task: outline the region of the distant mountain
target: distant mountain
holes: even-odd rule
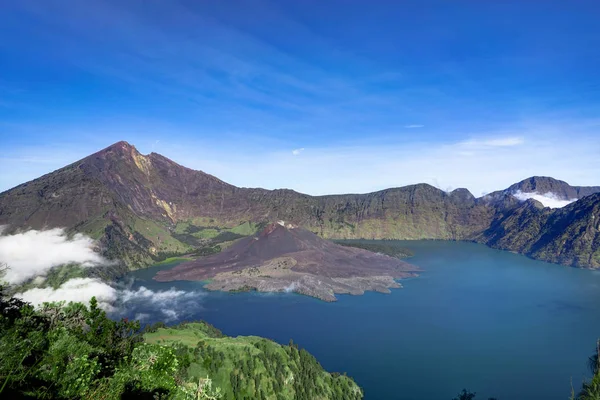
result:
[[[518,252],[536,259],[572,266],[594,268],[600,268],[600,193],[595,193],[559,209],[544,208],[537,200],[529,199],[513,208],[497,214],[489,228],[474,237],[475,240],[495,248]]]
[[[389,288],[399,287],[395,279],[415,276],[420,269],[396,258],[357,248],[338,245],[302,228],[280,221],[268,225],[256,235],[241,239],[220,253],[183,263],[169,270],[159,271],[155,279],[161,281],[188,280],[212,280],[205,288],[219,290],[232,291],[252,289],[267,292],[291,291],[309,295],[328,301],[336,300],[335,293],[363,294],[367,290],[383,292],[389,292]]]
[[[0,225],[9,225],[8,232],[30,228],[64,227],[73,232],[82,232],[100,240],[105,256],[122,259],[132,268],[142,267],[171,255],[189,253],[252,233],[269,221],[284,220],[303,227],[325,238],[419,239],[474,240],[493,246],[521,252],[536,258],[551,259],[546,250],[527,244],[535,239],[534,235],[528,239],[516,230],[533,224],[568,223],[567,217],[559,218],[566,209],[551,209],[527,210],[535,200],[525,202],[514,196],[518,192],[552,193],[564,200],[578,199],[599,191],[598,187],[574,187],[551,178],[535,177],[525,180],[506,189],[477,199],[467,189],[458,189],[448,193],[427,184],[419,184],[364,194],[310,196],[286,189],[272,190],[234,187],[211,175],[186,168],[156,153],[143,155],[127,142],[120,142],[68,166],[0,194]],[[576,253],[577,257],[559,257],[557,261],[565,264],[592,267],[598,266],[589,255],[590,246],[565,243],[554,250],[559,254]],[[567,207],[576,211],[585,204],[578,201]],[[587,244],[591,233],[581,239]],[[553,230],[547,226],[546,239]],[[569,231],[572,227],[564,226],[561,231]]]
[[[488,196],[494,197],[500,195],[523,193],[536,193],[540,195],[551,194],[556,198],[562,200],[569,200],[578,199],[596,193],[600,193],[600,186],[592,186],[588,187],[582,186],[572,186],[565,182],[550,177],[534,176],[514,184],[504,190],[492,193]]]

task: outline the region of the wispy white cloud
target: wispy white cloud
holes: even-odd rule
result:
[[[313,31],[284,9],[269,2],[237,2],[234,13],[225,5],[157,0],[150,9],[135,2],[89,1],[80,7],[72,7],[66,2],[44,2],[25,0],[16,2],[0,17],[10,21],[12,14],[31,19],[31,23],[20,25],[30,44],[22,48],[6,40],[5,45],[34,59],[45,57],[53,64],[84,71],[127,92],[116,108],[94,106],[102,116],[78,119],[76,128],[56,121],[56,126],[31,123],[26,133],[10,124],[24,121],[0,121],[0,130],[13,137],[41,138],[39,134],[77,144],[60,143],[37,149],[10,149],[11,159],[0,157],[0,170],[12,172],[0,175],[0,191],[74,161],[74,153],[82,157],[103,146],[124,138],[144,150],[160,152],[190,167],[200,168],[241,186],[291,187],[310,193],[364,191],[427,180],[438,175],[444,187],[470,186],[477,192],[497,189],[506,183],[505,175],[518,179],[532,171],[558,175],[578,183],[588,180],[592,167],[554,169],[545,159],[535,164],[523,159],[526,148],[532,159],[538,142],[548,154],[544,140],[530,140],[520,125],[502,132],[493,132],[498,122],[519,116],[548,122],[542,131],[546,134],[555,119],[529,114],[513,101],[514,96],[480,97],[486,92],[467,70],[444,63],[425,71],[402,70],[398,65],[385,66],[360,56],[363,52],[343,52],[334,40]],[[10,93],[19,104],[28,105],[27,115],[55,114],[51,104],[31,102],[26,90],[15,90],[13,82],[0,82],[2,93]],[[311,51],[290,51],[265,38],[264,21],[274,24],[284,37],[291,37]],[[495,149],[516,151],[506,157],[521,162],[521,174],[500,161],[501,171],[493,170],[486,162],[496,159]],[[440,87],[431,84],[431,76],[449,76],[453,84]],[[299,157],[289,157],[297,142],[310,149]],[[437,167],[443,159],[474,170],[464,171],[453,166]],[[281,156],[281,174],[265,163]],[[259,135],[269,137],[269,147],[253,146]],[[113,123],[137,117],[137,121],[124,128]],[[194,142],[193,137],[212,137],[213,143]],[[237,148],[228,144],[232,134],[245,139],[235,141]],[[384,135],[397,136],[397,143],[386,143]],[[171,126],[156,128],[160,120],[172,121]],[[323,68],[323,65],[347,65],[353,68]],[[167,11],[174,25],[161,18]],[[471,177],[478,170],[487,177]],[[253,19],[242,18],[251,10]],[[316,168],[327,170],[328,174],[319,173]],[[266,173],[249,175],[258,170]]]
[[[52,268],[61,265],[74,263],[86,267],[108,264],[109,263],[94,250],[94,241],[85,235],[77,234],[69,237],[63,229],[58,228],[44,231],[31,230],[14,234],[0,236],[0,261],[5,263],[10,267],[3,279],[12,284],[20,283],[36,276],[43,275]]]
[[[578,200],[576,199],[562,199],[557,195],[551,192],[540,194],[536,192],[523,192],[519,191],[513,194],[513,196],[522,201],[533,199],[538,201],[544,205],[544,207],[555,208],[561,208]]]
[[[237,145],[245,135],[235,136],[231,133],[221,134],[229,140],[210,141],[202,139],[192,140],[183,138],[171,141],[161,141],[153,150],[151,141],[131,135],[122,135],[143,153],[155,151],[187,167],[205,171],[235,185],[244,187],[287,188],[310,194],[320,194],[365,192],[422,182],[433,184],[433,176],[437,179],[439,188],[465,187],[477,195],[503,189],[524,178],[535,175],[552,176],[575,185],[598,185],[600,148],[597,144],[596,133],[579,133],[576,140],[572,140],[573,123],[563,126],[556,124],[552,126],[537,125],[527,129],[517,128],[513,131],[470,133],[466,135],[453,134],[458,138],[453,142],[437,142],[397,139],[392,136],[374,141],[368,136],[358,142],[356,139],[337,144],[312,142],[308,151],[296,157],[290,157],[290,143],[280,138],[252,136],[253,140],[242,147]],[[31,174],[30,179],[74,161],[73,154],[62,161]],[[87,149],[75,149],[70,153],[84,156],[100,148],[88,145]],[[46,147],[27,149],[31,157],[41,156],[49,151]],[[166,137],[175,130],[167,125],[163,132],[151,131],[157,137]],[[107,134],[120,129],[109,128]]]
[[[204,297],[207,292],[179,290],[174,287],[166,290],[153,290],[141,285],[136,289],[128,288],[119,290],[118,299],[115,305],[122,312],[126,312],[130,314],[151,314],[155,316],[160,313],[162,319],[168,322],[176,320],[192,312],[197,312]]]
[[[322,132],[321,137],[362,134],[372,136],[382,132],[402,130],[406,121],[422,121],[432,112],[443,119],[446,108],[440,104],[447,101],[463,102],[439,91],[412,81],[411,77],[395,67],[381,65],[357,52],[340,49],[336,41],[313,31],[292,13],[269,2],[249,3],[241,1],[234,8],[199,2],[187,3],[157,0],[149,10],[134,2],[90,1],[81,7],[70,7],[67,3],[24,0],[13,4],[19,15],[31,17],[31,23],[24,28],[31,43],[26,49],[19,49],[48,59],[66,69],[74,68],[114,83],[127,91],[122,103],[149,103],[156,112],[140,113],[138,106],[123,114],[140,115],[142,120],[170,113],[165,110],[177,109],[175,125],[188,124],[202,130],[208,126],[214,137],[231,130],[248,135],[258,132],[285,137],[307,135]],[[280,41],[265,40],[261,19],[268,25],[275,24],[283,37],[292,37],[296,43],[310,43],[310,53],[276,46]],[[108,115],[104,123],[125,118],[108,104],[99,114]],[[417,110],[412,104],[420,97],[426,98],[429,110]],[[322,60],[345,65],[353,68],[323,68]],[[171,24],[156,16],[167,14],[179,23]],[[48,104],[38,104],[38,113],[48,113]],[[252,13],[252,25],[242,18],[246,11]],[[382,83],[402,83],[402,85],[387,85],[386,90],[381,90]],[[61,133],[57,136],[75,137],[75,133]],[[422,128],[421,124],[409,124],[407,128]],[[166,101],[174,107],[160,107]],[[143,132],[148,126],[140,126],[137,132]],[[82,133],[89,127],[80,126]],[[104,28],[111,25],[110,33]],[[47,49],[48,41],[54,46]]]
[[[160,303],[169,302],[179,298],[189,293],[188,292],[179,290],[172,288],[168,290],[156,292],[145,287],[142,286],[134,290],[125,290],[121,299],[125,303],[138,300],[143,301],[157,302]]]
[[[434,184],[434,177],[438,187],[467,188],[477,195],[503,189],[525,178],[536,175],[550,176],[564,180],[574,185],[597,185],[600,174],[600,166],[596,161],[600,156],[600,149],[594,136],[573,141],[566,136],[555,135],[540,127],[534,130],[539,134],[502,135],[486,132],[479,135],[471,135],[471,140],[458,140],[454,143],[408,142],[393,142],[374,143],[366,138],[360,143],[335,146],[311,147],[311,152],[289,159],[289,150],[274,150],[266,152],[258,148],[248,154],[242,154],[230,148],[222,148],[218,145],[205,149],[201,153],[188,151],[185,147],[197,149],[201,147],[193,145],[162,149],[165,155],[189,167],[209,172],[230,183],[243,187],[288,188],[314,195],[338,193],[367,192],[422,182]]]
[[[525,143],[525,139],[522,137],[509,136],[507,137],[499,137],[489,138],[473,139],[466,141],[462,142],[461,144],[466,147],[476,148],[479,147],[509,147],[521,145]]]
[[[297,156],[305,150],[304,148],[297,148],[299,149],[294,149],[292,152],[293,155],[296,156]]]
[[[56,289],[50,288],[33,288],[21,293],[18,293],[14,296],[21,298],[25,301],[29,302],[36,306],[39,306],[46,302],[57,302],[61,301],[70,302],[79,302],[88,304],[92,297],[96,297],[100,306],[107,311],[113,311],[115,303],[119,296],[118,290],[111,286],[97,279],[87,278],[75,278],[66,282]]]
[[[137,313],[136,315],[135,313],[134,319],[139,321],[142,322],[143,322],[147,320],[151,317],[151,315],[147,313]]]
[[[151,316],[156,319],[161,319],[168,322],[175,320],[192,312],[198,310],[206,292],[178,290],[174,288],[164,290],[153,290],[143,286],[133,289],[131,285],[115,284],[110,284],[94,278],[75,278],[69,280],[57,288],[33,288],[14,295],[38,307],[46,302],[79,302],[88,304],[92,297],[96,297],[101,308],[115,314],[128,314],[134,316],[138,319],[147,319]]]
[[[365,76],[334,74],[322,68],[313,58],[306,58],[281,49],[240,26],[239,21],[228,21],[233,16],[228,8],[178,4],[168,1],[157,1],[154,6],[155,13],[166,12],[178,21],[177,27],[158,23],[149,12],[134,5],[108,1],[90,1],[83,7],[75,9],[59,3],[49,5],[25,0],[17,7],[42,23],[44,29],[32,27],[31,37],[51,38],[58,48],[48,55],[67,65],[74,65],[94,74],[120,80],[140,91],[149,90],[168,96],[186,99],[211,110],[212,115],[231,120],[231,114],[236,114],[246,124],[256,120],[275,119],[272,110],[282,110],[304,115],[318,115],[325,105],[330,119],[332,107],[338,109],[374,96],[363,88],[384,77],[399,76],[397,71],[377,70]],[[368,61],[337,48],[334,57],[327,38],[320,36],[289,15],[278,11],[277,7],[254,4],[251,12],[270,21],[280,21],[280,27],[286,34],[311,43],[313,56],[324,55],[359,65]],[[270,111],[262,112],[254,105],[260,105]],[[109,33],[104,28],[107,23],[113,27]],[[352,113],[344,113],[344,118],[352,117]],[[244,8],[244,3],[238,3],[236,8]]]

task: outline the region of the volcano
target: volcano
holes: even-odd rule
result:
[[[205,287],[214,290],[237,291],[241,290],[276,291],[292,291],[309,295],[328,301],[336,300],[335,293],[363,294],[366,289],[389,293],[389,288],[401,287],[395,280],[414,276],[418,268],[396,258],[356,248],[339,245],[321,238],[311,231],[280,221],[268,225],[257,235],[241,239],[220,253],[181,264],[172,269],[159,272],[154,279],[160,281],[187,280],[211,280]]]

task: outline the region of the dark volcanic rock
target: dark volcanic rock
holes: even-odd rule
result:
[[[395,287],[394,279],[412,276],[419,268],[395,258],[361,249],[342,246],[321,238],[309,231],[282,222],[271,224],[258,234],[238,241],[221,253],[181,264],[170,270],[161,271],[153,278],[159,281],[186,280],[204,280],[211,279],[222,282],[231,290],[242,288],[273,288],[277,291],[292,286],[294,291],[305,293],[306,281],[310,282],[311,295],[329,300],[328,292],[353,293],[352,288],[361,293],[365,290],[376,290],[371,286],[381,286],[385,280],[389,287]],[[343,286],[343,290],[337,290],[339,286]]]
[[[160,271],[154,279],[161,281],[174,280],[204,280],[212,277],[221,272],[229,272],[265,264],[274,259],[281,257],[293,257],[297,263],[290,269],[293,271],[334,278],[342,278],[362,276],[388,275],[397,278],[406,276],[407,272],[417,272],[418,268],[396,258],[356,248],[342,246],[321,238],[305,229],[273,223],[269,225],[257,235],[241,239],[221,253],[181,264],[170,270]]]

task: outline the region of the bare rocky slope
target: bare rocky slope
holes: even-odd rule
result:
[[[336,301],[335,293],[362,294],[367,291],[389,292],[389,288],[401,287],[395,280],[415,276],[414,272],[419,272],[418,268],[396,258],[357,248],[342,246],[321,238],[315,234],[299,227],[281,221],[267,225],[262,231],[254,235],[241,239],[220,253],[183,263],[169,270],[159,271],[155,279],[161,281],[186,280],[210,280],[207,289],[231,291],[252,289],[267,292],[276,292],[289,291],[310,295],[326,301]]]
[[[189,253],[206,246],[252,233],[268,222],[282,220],[303,227],[325,238],[410,239],[474,240],[495,247],[520,252],[535,258],[583,267],[600,267],[598,244],[598,187],[574,187],[552,178],[532,177],[505,190],[476,199],[467,189],[458,189],[448,193],[426,184],[413,185],[365,194],[310,196],[286,189],[272,190],[234,187],[211,175],[186,168],[156,153],[143,155],[127,142],[120,142],[77,162],[0,194],[0,225],[8,225],[8,233],[21,229],[63,227],[72,232],[82,232],[100,240],[102,250],[108,257],[123,259],[130,268],[145,266],[171,255]],[[553,192],[559,198],[580,200],[562,209],[551,210],[532,200],[521,202],[512,195],[517,191]]]

